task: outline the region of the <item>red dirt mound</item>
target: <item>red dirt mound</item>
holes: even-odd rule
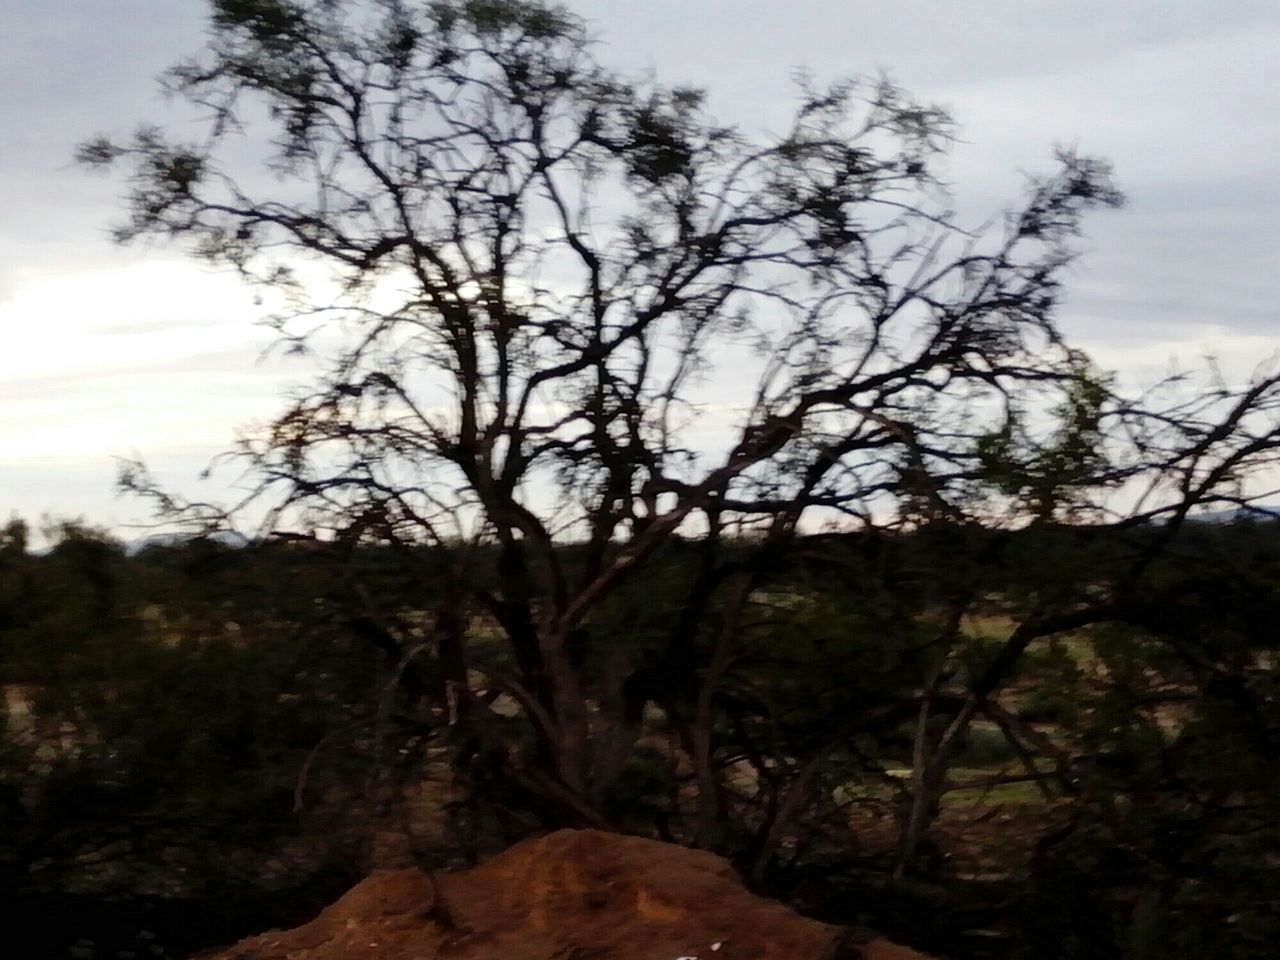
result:
[[[594,831],[565,830],[519,844],[470,872],[430,875],[417,870],[382,871],[372,875],[302,928],[259,935],[228,949],[204,955],[209,960],[543,960],[830,960],[861,955],[871,960],[908,960],[922,956],[880,940],[862,947],[839,947],[840,929],[803,918],[782,905],[746,892],[727,862],[710,854],[648,840]]]

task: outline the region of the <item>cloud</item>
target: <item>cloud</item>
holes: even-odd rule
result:
[[[16,288],[0,309],[0,321],[10,333],[14,348],[0,355],[0,380],[11,382],[51,374],[69,377],[135,367],[140,362],[164,366],[175,357],[266,341],[265,333],[253,325],[261,310],[254,305],[251,294],[233,276],[213,273],[181,261],[157,260],[118,264],[112,268],[87,270],[64,264],[26,270],[17,277]]]
[[[1062,312],[1063,324],[1104,362],[1137,379],[1165,369],[1170,355],[1191,366],[1208,345],[1237,371],[1274,350],[1279,298],[1280,194],[1272,169],[1280,149],[1280,63],[1280,8],[1271,0],[1191,0],[1159,7],[1136,0],[1084,0],[1056,5],[1010,0],[965,4],[942,0],[852,6],[832,0],[723,0],[628,2],[621,0],[568,0],[602,38],[596,53],[607,63],[709,87],[711,111],[751,133],[781,129],[794,99],[790,69],[807,64],[819,79],[884,69],[921,97],[950,105],[962,130],[949,168],[962,214],[976,224],[1018,196],[1020,169],[1046,169],[1051,143],[1064,140],[1113,159],[1130,208],[1089,219],[1088,255],[1072,268]],[[299,369],[255,361],[270,337],[252,324],[259,312],[238,282],[174,259],[175,250],[111,248],[104,227],[119,214],[120,182],[88,175],[70,164],[74,143],[98,131],[125,133],[146,118],[189,132],[190,113],[159,98],[153,76],[201,45],[206,0],[123,0],[110,4],[47,0],[15,7],[0,35],[0,109],[8,125],[0,160],[0,192],[7,200],[0,231],[0,316],[7,347],[0,355],[0,488],[26,511],[71,506],[96,518],[123,515],[110,498],[111,454],[134,449],[192,474],[231,438],[235,425],[271,413],[279,387]]]
[[[297,367],[257,361],[270,336],[253,323],[259,311],[236,279],[177,261],[138,262],[85,272],[69,266],[23,273],[10,300],[0,305],[0,324],[9,334],[12,347],[0,356],[0,488],[6,492],[0,511],[17,510],[30,518],[43,513],[84,513],[94,520],[132,516],[112,500],[116,457],[139,452],[155,464],[185,467],[187,480],[234,440],[234,427],[269,417],[279,406],[280,385]]]

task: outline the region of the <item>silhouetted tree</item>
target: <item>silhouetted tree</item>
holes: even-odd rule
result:
[[[282,304],[275,322],[288,344],[326,356],[327,371],[240,450],[257,478],[270,529],[312,532],[323,542],[392,546],[416,575],[439,584],[426,625],[400,622],[373,596],[354,604],[360,629],[402,663],[431,659],[437,676],[420,690],[476,776],[514,785],[544,819],[602,823],[635,756],[646,703],[663,708],[694,771],[697,839],[717,846],[726,827],[725,686],[740,662],[761,584],[782,565],[803,526],[997,528],[1086,519],[1118,525],[1164,517],[1163,531],[1106,591],[1041,593],[937,725],[942,675],[922,661],[914,798],[905,828],[903,865],[911,864],[948,767],[968,730],[1037,638],[1117,616],[1124,595],[1199,503],[1248,501],[1247,477],[1275,458],[1280,390],[1273,371],[1245,385],[1127,398],[1064,338],[1054,315],[1084,213],[1122,202],[1105,162],[1067,150],[988,234],[970,233],[953,216],[937,170],[953,133],[949,116],[882,79],[799,84],[797,108],[780,136],[756,137],[713,121],[701,90],[628,80],[600,65],[579,19],[539,0],[383,0],[349,5],[310,0],[217,0],[207,50],[168,72],[167,88],[205,111],[204,136],[176,143],[152,126],[121,142],[99,137],[81,146],[83,162],[127,167],[131,192],[117,238],[187,241],[197,255],[234,267]],[[771,784],[777,808],[763,829],[766,852],[790,827],[832,745],[819,739],[785,760],[797,794]],[[649,637],[631,636],[619,585],[671,556],[681,557]],[[978,584],[960,577],[947,597],[939,643],[949,644]],[[504,693],[531,736],[514,740],[495,694]],[[160,497],[163,506],[216,524],[221,512]],[[419,546],[458,547],[447,562],[422,567]],[[157,492],[137,464],[125,483]]]

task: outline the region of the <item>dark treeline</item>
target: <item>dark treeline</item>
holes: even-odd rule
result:
[[[52,952],[117,925],[166,936],[176,952],[305,915],[371,866],[417,862],[433,868],[465,864],[544,828],[589,823],[719,849],[761,888],[828,920],[867,924],[950,956],[1042,956],[1267,955],[1278,931],[1273,873],[1280,848],[1277,616],[1280,611],[1280,541],[1275,523],[1192,524],[1148,563],[1163,530],[1048,527],[1006,533],[937,525],[913,532],[802,536],[776,555],[750,539],[720,543],[718,565],[756,571],[742,603],[705,593],[705,541],[671,540],[645,575],[629,580],[574,634],[572,650],[592,728],[620,765],[590,808],[582,809],[539,778],[538,707],[491,611],[450,590],[460,572],[472,583],[498,582],[502,553],[486,546],[411,550],[291,538],[239,547],[200,539],[133,550],[77,523],[52,524],[48,551],[29,550],[25,525],[13,521],[0,542],[0,668],[8,709],[0,755],[1,862],[8,903],[82,917],[53,931]],[[1093,610],[1105,595],[1106,614],[1074,620],[1042,612]],[[714,843],[705,840],[705,791],[714,792]],[[560,560],[571,571],[582,548],[566,545]],[[722,643],[728,616],[736,618],[732,648]]]

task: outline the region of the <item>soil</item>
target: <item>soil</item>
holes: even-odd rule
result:
[[[871,960],[923,960],[922,955],[882,940],[869,941],[846,930],[801,917],[785,906],[748,893],[725,859],[655,841],[594,831],[563,830],[521,843],[468,872],[432,875],[418,870],[379,871],[363,881],[309,923],[288,932],[274,931],[242,941],[233,947],[200,955],[207,960],[496,960],[830,960],[861,957]]]

